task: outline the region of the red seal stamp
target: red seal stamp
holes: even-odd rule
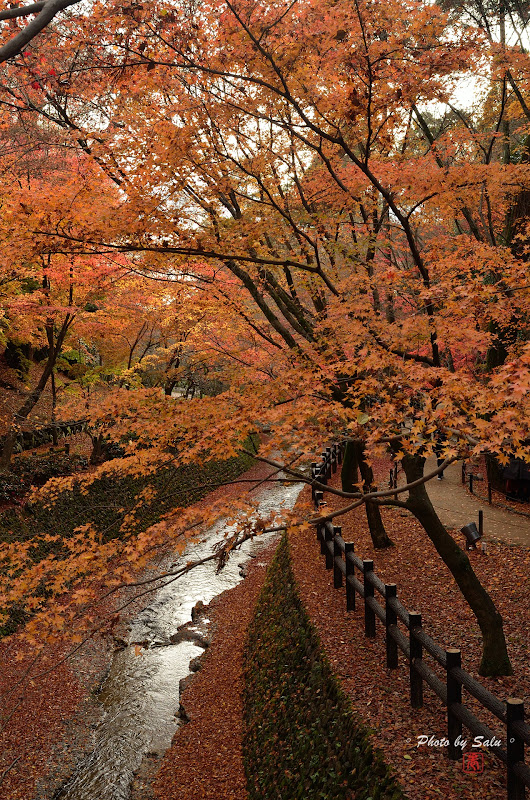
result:
[[[484,754],[481,752],[472,751],[463,754],[463,771],[469,773],[478,774],[483,772],[484,764]]]

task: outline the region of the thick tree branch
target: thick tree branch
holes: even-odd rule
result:
[[[32,4],[28,6],[3,12],[0,16],[0,20],[4,20],[38,13],[38,16],[33,20],[23,29],[4,45],[0,47],[0,63],[5,61],[21,53],[24,48],[43,30],[44,30],[59,12],[73,5],[77,4],[80,0],[45,0],[44,2]],[[20,12],[15,15],[9,16],[9,11],[15,11]]]

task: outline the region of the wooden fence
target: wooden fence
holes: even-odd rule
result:
[[[475,737],[481,736],[483,743],[489,742],[488,750],[507,766],[507,800],[525,800],[525,787],[530,787],[530,769],[525,763],[525,744],[530,746],[530,726],[524,722],[524,701],[517,698],[509,698],[503,703],[461,667],[461,650],[452,648],[444,650],[422,630],[421,612],[407,610],[398,600],[396,583],[384,584],[375,573],[373,560],[359,558],[354,551],[354,544],[344,540],[341,528],[327,521],[317,526],[317,535],[327,569],[332,570],[334,588],[341,588],[345,583],[347,611],[355,609],[357,595],[363,600],[365,637],[372,638],[376,637],[376,619],[380,620],[385,629],[386,643],[386,666],[390,669],[398,668],[399,650],[405,655],[408,663],[411,706],[419,709],[423,704],[424,683],[428,685],[446,706],[447,720],[447,756],[455,761],[462,756],[462,730],[464,725]],[[312,464],[313,479],[325,485],[342,461],[344,444],[335,444],[323,453],[321,462]],[[494,732],[474,715],[463,703],[462,687],[503,724],[505,731],[502,736]],[[444,671],[443,680],[425,663],[424,654],[429,655]],[[323,501],[323,491],[313,488],[313,498],[317,509]],[[399,627],[400,622],[405,629],[405,634]],[[382,604],[376,598],[376,594],[382,598]],[[357,576],[356,571],[363,577],[361,581]]]
[[[64,437],[88,430],[88,422],[85,420],[73,420],[75,421],[57,422],[40,426],[28,431],[20,431],[17,435],[15,446],[16,453],[35,448],[39,446],[53,441],[54,437]],[[5,442],[5,436],[0,436],[0,450]]]

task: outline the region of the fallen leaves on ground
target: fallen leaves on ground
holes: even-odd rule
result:
[[[93,748],[93,728],[102,713],[95,695],[110,665],[114,648],[112,638],[96,638],[88,641],[76,656],[57,666],[59,662],[70,649],[69,643],[48,645],[37,663],[32,665],[34,655],[27,643],[16,636],[0,641],[0,696],[3,700],[0,721],[0,772],[2,796],[11,800],[27,800],[38,792],[40,797],[50,797],[62,782],[70,776],[81,756]],[[192,507],[199,511],[222,499],[228,501],[242,492],[238,483],[218,488]],[[121,617],[119,632],[123,634],[125,625],[148,601],[145,597],[132,603]],[[270,472],[270,467],[258,464],[241,476],[242,480],[263,480]],[[112,613],[112,599],[101,608],[102,613]],[[27,680],[27,669],[40,676]],[[20,685],[13,694],[9,694],[19,679]],[[249,599],[249,614],[254,602]],[[128,590],[131,599],[135,590]]]
[[[428,687],[424,684],[424,708],[412,709],[409,703],[408,664],[401,653],[398,670],[386,670],[384,632],[378,620],[376,640],[364,638],[363,601],[358,597],[356,611],[347,613],[345,609],[345,589],[333,590],[331,571],[326,571],[314,530],[294,532],[291,537],[291,550],[303,600],[319,632],[329,658],[354,706],[371,728],[374,745],[382,749],[386,760],[394,769],[411,800],[432,800],[444,796],[449,800],[501,800],[506,794],[505,767],[499,760],[485,752],[483,774],[474,775],[463,773],[462,760],[450,761],[443,746],[417,746],[417,736],[429,734],[440,740],[448,734],[444,705]],[[490,593],[504,619],[504,627],[514,672],[513,677],[485,678],[478,675],[481,647],[480,630],[451,576],[421,527],[409,513],[396,509],[383,511],[384,523],[396,546],[384,551],[374,549],[368,533],[363,509],[357,509],[340,519],[344,540],[354,542],[357,556],[374,559],[376,572],[383,581],[397,583],[399,600],[409,609],[421,612],[424,629],[442,648],[457,647],[462,649],[462,666],[502,701],[513,695],[527,700],[530,696],[529,643],[527,628],[530,611],[528,576],[530,572],[530,550],[520,547],[489,543],[486,555],[477,550],[468,552],[473,568]],[[502,734],[504,726],[464,691],[464,703],[496,733]],[[340,501],[327,493],[327,512],[339,507]],[[428,663],[444,682],[444,672],[427,656]],[[469,749],[473,736],[464,729]]]
[[[372,739],[396,773],[411,800],[501,800],[505,794],[505,767],[486,753],[484,773],[477,775],[464,774],[461,763],[447,760],[444,747],[417,747],[417,736],[429,734],[439,740],[446,735],[445,710],[440,700],[425,686],[425,707],[414,711],[408,703],[408,668],[403,656],[398,671],[386,670],[383,629],[378,622],[376,640],[364,638],[362,602],[358,598],[357,611],[346,613],[344,590],[334,590],[312,528],[302,528],[291,535],[291,552],[304,603],[318,629],[330,661],[358,713],[373,730]],[[384,521],[395,546],[387,551],[374,551],[361,508],[340,519],[345,540],[354,541],[357,555],[374,559],[377,574],[385,581],[398,583],[398,596],[407,608],[421,611],[425,630],[443,647],[461,647],[464,667],[502,700],[510,696],[530,697],[529,645],[526,627],[530,609],[527,587],[530,568],[530,550],[490,542],[486,556],[477,550],[469,553],[474,568],[502,613],[515,676],[488,680],[477,675],[481,644],[479,628],[447,571],[420,526],[409,514],[399,510],[384,510]],[[192,720],[178,730],[171,748],[166,754],[152,788],[161,800],[247,800],[241,753],[242,725],[241,713],[242,653],[247,629],[272,550],[252,561],[247,580],[212,601],[211,610],[216,630],[214,641],[204,657],[204,664],[184,695],[184,704]],[[64,665],[41,684],[29,687],[9,729],[4,732],[2,771],[20,754],[20,758],[6,777],[3,792],[11,800],[26,800],[46,774],[54,774],[55,762],[66,757],[69,723],[75,710],[81,715],[96,674],[81,675],[79,660],[74,668]],[[502,726],[469,697],[465,699],[474,712],[495,731],[502,733]],[[109,651],[89,655],[95,664],[100,657],[100,671]],[[236,488],[224,487],[217,491],[225,497]],[[327,494],[328,509],[334,509],[336,501]],[[267,474],[262,466],[248,474]],[[305,489],[300,502],[307,502],[309,492]],[[211,502],[214,493],[197,505]]]

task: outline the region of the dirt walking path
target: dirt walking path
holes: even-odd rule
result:
[[[461,466],[459,462],[452,465],[445,470],[443,481],[435,479],[429,482],[427,490],[430,498],[444,525],[459,530],[466,524],[473,522],[478,525],[478,511],[482,508],[484,515],[484,541],[497,541],[530,547],[530,519],[504,509],[488,505],[487,501],[470,494],[462,484],[461,479]],[[426,464],[426,472],[435,468],[435,459],[429,459]]]

